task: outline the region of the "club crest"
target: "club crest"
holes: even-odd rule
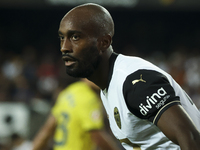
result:
[[[121,124],[120,115],[117,107],[115,107],[114,110],[114,117],[117,124],[120,129],[121,129]]]

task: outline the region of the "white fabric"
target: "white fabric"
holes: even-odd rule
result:
[[[140,69],[145,69],[154,70],[159,72],[165,75],[168,79],[171,85],[174,89],[176,95],[180,97],[181,104],[188,113],[194,122],[197,128],[200,130],[200,114],[196,106],[191,104],[188,99],[181,87],[174,81],[170,75],[165,72],[154,65],[142,59],[137,57],[133,57],[125,56],[120,54],[117,58],[114,65],[112,77],[107,91],[101,91],[101,97],[105,108],[108,115],[111,129],[114,135],[120,140],[130,141],[132,143],[139,145],[142,150],[180,150],[180,147],[172,142],[160,131],[158,127],[151,122],[146,120],[141,119],[137,117],[129,111],[125,102],[123,94],[123,84],[127,76],[132,73]],[[118,126],[115,120],[114,111],[115,107],[118,109],[120,117],[121,125],[121,130]],[[124,142],[121,142],[125,149],[129,150],[133,150],[133,146]]]

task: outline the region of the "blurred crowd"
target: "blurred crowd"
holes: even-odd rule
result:
[[[73,81],[73,78],[69,77],[65,72],[65,67],[60,55],[56,55],[56,53],[44,53],[43,55],[37,53],[38,51],[32,46],[28,46],[19,54],[11,53],[7,53],[6,50],[1,51],[0,76],[0,102],[22,102],[28,105],[31,105],[33,100],[40,99],[53,105],[55,97],[57,93],[58,87],[63,88]],[[145,60],[146,59],[157,65],[172,75],[177,82],[183,87],[197,105],[200,106],[198,99],[200,92],[200,50],[196,50],[196,53],[189,53],[190,50],[184,51],[184,47],[179,47],[171,53],[169,55],[165,55],[162,51],[156,52],[152,52],[149,56],[145,56]],[[141,54],[130,47],[129,50],[123,51],[122,49],[122,53],[130,55],[141,56]],[[55,52],[60,50],[56,49],[55,48]]]
[[[65,67],[61,58],[61,54],[58,47],[52,44],[52,41],[47,42],[47,39],[43,38],[45,44],[40,49],[34,44],[28,44],[24,43],[20,50],[17,51],[8,49],[4,46],[0,48],[0,123],[0,150],[16,150],[18,149],[11,148],[24,140],[32,140],[36,132],[43,123],[51,107],[54,103],[59,92],[65,87],[76,80],[65,73]],[[200,109],[200,51],[199,47],[188,48],[183,45],[175,46],[170,49],[169,52],[159,50],[148,52],[148,56],[139,50],[141,49],[135,47],[134,43],[127,43],[127,45],[121,48],[117,48],[116,51],[117,52],[129,55],[138,56],[142,57],[157,65],[172,75],[174,78],[183,88],[187,92],[199,109]],[[1,26],[0,33],[0,44],[2,40],[6,35]],[[13,104],[15,107],[19,107],[15,104],[21,104],[24,109],[15,109],[9,106]],[[22,112],[27,115],[22,118],[18,117],[18,113]],[[18,38],[27,38],[17,32],[20,37]],[[11,30],[16,32],[16,27]],[[46,38],[53,35],[46,35]],[[41,37],[39,42],[43,42]],[[118,43],[118,38],[114,40]],[[113,46],[115,50],[117,44]],[[50,26],[48,30],[52,29]],[[15,42],[21,41],[19,39]],[[17,121],[15,117],[19,118]],[[57,44],[59,41],[55,41]],[[57,25],[55,29],[57,30]]]
[[[14,52],[6,52],[6,50],[1,50],[0,59],[0,125],[0,143],[5,143],[11,147],[13,140],[26,139],[32,139],[36,132],[44,122],[49,112],[51,107],[54,103],[56,99],[58,93],[64,88],[71,83],[76,80],[66,75],[64,65],[60,55],[58,56],[52,53],[47,53],[39,57],[38,51],[32,46],[26,46],[20,55]],[[55,51],[59,51],[56,48]]]
[[[11,53],[7,53],[6,50],[1,51],[1,68],[0,77],[1,75],[0,82],[1,86],[0,95],[0,101],[22,102],[30,105],[34,98],[40,98],[45,100],[50,103],[52,102],[52,98],[54,92],[59,86],[66,85],[70,82],[67,78],[67,76],[65,73],[65,69],[62,61],[61,56],[62,55],[58,56],[53,53],[46,53],[42,55],[37,53],[38,52],[35,48],[31,46],[27,46],[20,54]],[[55,51],[59,51],[56,48]]]

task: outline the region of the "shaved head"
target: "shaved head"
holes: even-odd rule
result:
[[[66,67],[66,72],[71,76],[85,78],[89,78],[98,72],[101,68],[105,68],[103,60],[108,60],[111,55],[113,51],[111,43],[112,43],[112,38],[114,34],[114,24],[111,16],[109,12],[103,7],[99,5],[91,3],[80,5],[70,10],[61,20],[58,32],[60,39],[61,50]]]
[[[74,25],[75,24],[81,26],[82,29],[86,31],[91,31],[87,34],[92,34],[95,36],[107,35],[107,34],[113,37],[114,33],[114,25],[113,20],[109,12],[103,7],[99,5],[91,3],[87,3],[87,4],[80,5],[76,7],[71,10],[65,15],[61,21],[61,22],[66,20],[70,22],[70,25]]]

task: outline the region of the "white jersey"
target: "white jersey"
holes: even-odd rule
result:
[[[142,150],[180,150],[180,147],[168,139],[156,125],[160,117],[164,111],[173,105],[182,105],[191,118],[194,122],[197,128],[200,130],[200,113],[192,101],[180,86],[173,79],[170,75],[154,65],[149,62],[137,57],[133,57],[121,55],[112,54],[110,61],[110,69],[109,82],[107,88],[103,91],[101,91],[101,97],[108,116],[111,129],[116,138],[119,139],[124,148],[128,150],[133,150],[133,148],[138,148]]]

